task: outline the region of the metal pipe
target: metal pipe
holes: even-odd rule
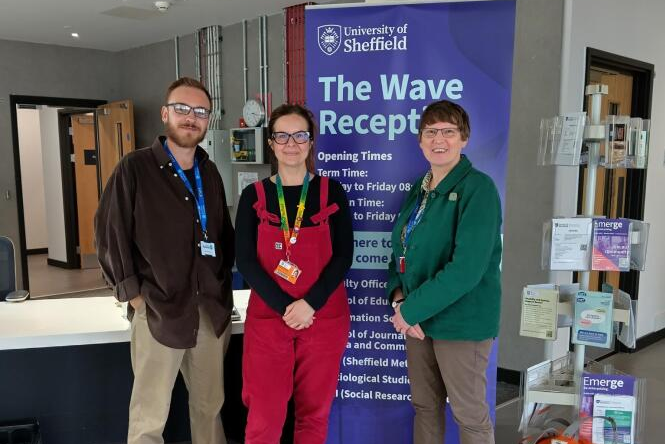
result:
[[[199,30],[198,30],[194,32],[195,46],[195,71],[196,77],[199,81],[201,80],[200,61],[200,56],[199,51],[200,53],[199,40]]]
[[[266,110],[266,118],[264,119],[263,126],[267,126],[268,122],[268,112],[269,114],[268,105],[269,86],[268,79],[268,53],[267,16],[263,15],[263,37],[264,41],[263,46],[263,61],[264,59],[263,70],[264,94],[265,94],[264,101],[264,106]]]
[[[214,61],[213,70],[214,74],[213,79],[215,99],[216,105],[215,120],[216,126],[219,121],[219,119],[221,112],[220,108],[221,106],[220,100],[219,85],[219,78],[220,74],[219,69],[219,27],[215,25],[214,30],[214,43],[213,41],[214,49]],[[217,126],[214,127],[217,129]]]
[[[179,37],[175,35],[174,39],[175,53],[175,69],[176,79],[180,79],[180,66],[179,45]]]
[[[259,19],[259,55],[259,93],[262,101],[264,93],[262,77],[263,63],[262,57],[263,55],[263,41],[262,37],[263,29],[261,25],[262,23],[262,15]]]
[[[209,57],[210,57],[209,52],[210,54],[209,47],[209,26],[204,29],[204,41],[203,39],[204,47],[204,66],[205,70],[204,79],[204,84],[209,90],[210,86]]]
[[[210,50],[208,59],[210,66],[210,75],[208,88],[210,93],[211,93],[213,104],[215,111],[215,115],[213,115],[212,124],[213,129],[215,125],[215,120],[217,107],[215,93],[215,78],[214,63],[215,51],[214,47],[215,43],[215,30],[214,26],[208,27],[210,36],[209,45]]]
[[[248,97],[248,75],[247,52],[247,20],[243,20],[242,24],[242,28],[243,44],[242,42],[243,50],[243,85],[244,101],[243,103],[247,101]]]
[[[209,80],[209,84],[208,89],[212,92],[213,96],[213,100],[217,101],[214,97],[215,91],[214,92],[215,78],[214,64],[215,50],[215,30],[213,26],[208,27],[209,33],[209,55],[208,59],[209,63],[209,69],[210,75]],[[215,104],[215,108],[217,108],[216,103]],[[213,126],[214,124],[214,117],[213,119]]]
[[[587,217],[593,217],[595,209],[595,198],[596,190],[597,172],[599,161],[600,142],[594,141],[589,144],[589,155],[587,167],[587,176],[585,182],[585,192],[584,215]],[[603,90],[603,85],[595,85],[587,87],[586,95],[590,94],[589,88],[593,89],[592,96],[590,125],[599,125]],[[574,373],[576,384],[580,384],[581,379],[581,375],[584,369],[585,345],[579,344],[575,344],[574,350],[575,352]],[[589,271],[580,272],[580,290],[589,290],[590,275]],[[579,410],[579,399],[575,408]]]
[[[290,47],[289,43],[287,39],[288,29],[288,25],[290,17],[292,13],[290,8],[285,8],[284,14],[284,18],[282,40],[285,56],[285,63],[282,64],[283,76],[282,74],[283,83],[282,81],[283,97],[285,102],[289,102],[288,91],[287,86],[289,82],[287,65],[290,52]]]
[[[206,61],[207,81],[206,86],[210,91],[211,87],[212,72],[211,71],[212,67],[211,60],[211,52],[212,54],[211,45],[212,44],[211,37],[211,31],[212,33],[211,27],[206,27]]]
[[[215,75],[215,93],[217,106],[216,117],[216,125],[215,129],[219,129],[219,125],[221,121],[222,111],[222,83],[221,60],[221,26],[215,26],[215,69],[214,67]]]

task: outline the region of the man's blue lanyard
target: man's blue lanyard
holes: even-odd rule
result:
[[[165,140],[163,146],[171,161],[178,175],[191,195],[193,196],[197,206],[198,211],[203,234],[206,241],[208,239],[207,232],[207,216],[202,181],[198,164],[198,160],[195,156],[194,163],[194,173],[197,192],[195,193],[183,170],[168,147]]]
[[[422,201],[426,192],[420,191],[417,199],[416,204],[410,216],[406,229],[403,244],[403,250],[405,254],[408,239],[415,228],[421,220],[426,206],[422,206]]]

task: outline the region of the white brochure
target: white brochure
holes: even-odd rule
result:
[[[586,112],[578,112],[576,113],[570,113],[562,115],[562,129],[561,138],[556,150],[553,163],[556,165],[579,165],[579,158],[583,141],[583,135],[586,117]]]
[[[593,444],[611,444],[615,442],[623,444],[633,444],[635,432],[635,397],[627,395],[610,395],[596,394],[593,399],[593,413],[594,417],[604,416],[614,418],[616,429],[616,441],[611,425],[606,421],[600,418],[593,418],[592,437]]]
[[[521,336],[538,338],[549,340],[555,340],[557,336],[558,306],[559,294],[557,290],[553,289],[530,287],[524,287],[522,295],[520,334]]]
[[[573,271],[577,270],[584,271],[590,268],[592,226],[592,218],[579,217],[581,218],[558,218],[552,220],[552,239],[550,263],[551,270],[569,270]]]

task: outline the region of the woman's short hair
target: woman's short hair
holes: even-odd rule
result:
[[[425,126],[440,122],[446,122],[454,124],[459,128],[462,140],[468,140],[470,133],[470,126],[469,117],[466,111],[460,106],[448,100],[441,100],[428,105],[421,115],[419,130],[420,135]]]

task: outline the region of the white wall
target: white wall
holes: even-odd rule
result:
[[[58,109],[45,107],[39,110],[40,118],[40,133],[41,138],[46,208],[46,215],[48,223],[48,258],[63,262],[67,261],[65,234],[65,226],[62,181],[60,154],[60,144],[58,124]]]
[[[562,111],[581,111],[584,88],[585,52],[590,47],[653,64],[656,72],[665,70],[665,30],[661,24],[665,15],[665,2],[661,0],[640,0],[636,2],[621,0],[584,0],[567,2],[571,16],[569,40],[570,51],[564,62],[567,68],[562,77]],[[644,219],[651,224],[647,263],[647,270],[640,274],[637,321],[637,336],[641,337],[655,331],[665,328],[665,274],[661,271],[665,263],[665,207],[662,196],[665,185],[664,149],[665,143],[665,76],[656,76],[653,83],[652,112],[652,130],[646,186],[646,194]],[[576,204],[577,168],[559,168],[557,172],[557,190],[555,198],[555,214],[574,214]]]
[[[40,249],[48,247],[48,242],[44,186],[44,178],[42,160],[42,152],[40,128],[39,111],[35,109],[19,109],[17,111],[17,122],[19,141],[22,187],[24,211],[24,219],[26,238],[26,245],[28,249]]]

